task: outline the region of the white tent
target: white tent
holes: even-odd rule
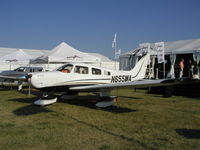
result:
[[[24,50],[19,49],[19,50],[13,52],[7,55],[0,57],[0,63],[5,63],[20,64],[29,64],[30,59],[32,59],[32,56],[31,56],[23,51]]]
[[[52,50],[48,53],[31,61],[31,63],[57,63],[74,62],[99,62],[100,60],[100,58],[90,55],[87,53],[82,52],[76,49],[75,49],[64,42],[63,42],[57,46]]]
[[[183,40],[168,42],[164,42],[164,51],[165,55],[169,55],[170,60],[171,64],[171,68],[167,76],[173,78],[175,77],[175,72],[174,67],[176,62],[177,56],[177,55],[184,54],[192,54],[193,56],[193,60],[198,64],[200,64],[200,39],[193,39],[191,40]],[[127,70],[133,67],[134,67],[135,63],[132,62],[137,62],[138,57],[138,53],[139,53],[141,49],[139,48],[137,48],[120,56],[120,69],[125,70]],[[157,51],[155,48],[155,43],[150,43],[151,51],[150,49],[150,54],[156,56],[157,56]],[[200,72],[198,72],[199,76],[200,74]],[[200,71],[200,67],[199,70]]]
[[[100,58],[101,60],[101,62],[110,62],[114,61],[109,58],[101,54],[97,53],[89,53],[87,54],[97,57],[95,58]]]
[[[36,58],[45,54],[48,52],[49,52],[49,50],[45,50],[33,49],[29,49],[15,48],[10,48],[0,47],[0,58],[6,55],[8,55],[19,50],[20,49],[24,51],[24,52],[32,57],[32,59]]]

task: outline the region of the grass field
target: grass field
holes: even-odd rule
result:
[[[135,150],[133,149],[164,150],[172,149],[181,150],[193,150],[200,149],[200,100],[198,99],[176,96],[169,98],[164,98],[160,95],[154,95],[148,94],[143,90],[139,90],[135,92],[132,90],[120,90],[113,93],[120,95],[120,101],[110,108],[104,109],[93,108],[91,105],[75,101],[61,102],[45,107],[38,107],[31,104],[37,97],[33,95],[29,96],[26,94],[20,93],[16,91],[0,91],[0,150],[86,150]]]

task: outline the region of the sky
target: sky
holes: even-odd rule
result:
[[[200,38],[200,0],[0,0],[0,47],[36,49],[48,49],[50,50],[62,42],[66,42],[73,47],[81,51],[95,53],[100,53],[111,58],[114,58],[114,51],[111,46],[115,32],[117,35],[117,48],[122,50],[122,53],[126,52],[138,47],[139,43],[152,42],[186,40]]]

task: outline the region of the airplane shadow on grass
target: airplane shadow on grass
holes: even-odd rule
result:
[[[33,97],[35,98],[24,98],[10,99],[10,101],[24,103],[29,103],[30,105],[22,107],[13,111],[14,114],[18,116],[25,116],[32,115],[40,113],[49,112],[54,112],[50,110],[49,111],[48,107],[42,107],[34,105],[33,104],[34,101],[38,99],[39,98]]]
[[[29,106],[25,106],[21,108],[17,109],[14,111],[13,112],[15,115],[20,116],[25,116],[32,115],[40,113],[54,112],[45,107],[40,107],[32,105],[27,105]]]
[[[125,140],[129,142],[138,144],[139,145],[145,149],[149,149],[152,150],[154,149],[148,146],[144,143],[138,140],[131,137],[128,137],[122,134],[115,133],[99,127],[95,125],[82,121],[77,118],[75,118],[67,114],[65,115],[69,117],[69,118],[83,125],[88,126],[88,127],[93,128],[103,133],[119,138],[123,140]],[[20,108],[13,111],[14,114],[18,116],[23,116],[34,115],[40,113],[44,113],[55,112],[53,111],[48,109],[48,105],[47,107],[42,107],[33,105],[29,105]],[[111,106],[107,108],[100,108],[102,109],[100,110],[107,111],[114,113],[122,113],[129,112],[133,112],[136,110],[133,110],[126,108],[114,106]],[[71,100],[71,102],[68,101],[63,103],[68,103],[72,104],[86,107],[94,109],[96,108],[90,104],[90,105],[87,103],[86,102],[82,103],[78,102],[75,100]],[[28,99],[14,99],[11,101],[17,101],[27,103],[27,100]],[[34,101],[36,99],[34,98],[30,98],[28,101],[30,103]]]
[[[186,138],[191,139],[200,139],[200,129],[186,129],[182,128],[184,129],[176,129],[175,131],[180,135]]]
[[[124,113],[137,112],[137,110],[134,110],[129,108],[117,106],[113,105],[105,108],[100,108],[96,107],[94,102],[90,102],[93,100],[94,100],[95,96],[78,96],[78,97],[65,100],[64,101],[58,100],[58,102],[74,105],[80,106],[92,109],[96,109],[109,112],[118,114],[120,113]],[[23,115],[31,115],[36,114],[42,112],[53,112],[47,108],[49,107],[47,106],[42,107],[33,105],[33,102],[39,99],[38,97],[34,97],[32,98],[24,98],[10,99],[10,101],[18,102],[23,103],[30,103],[31,105],[20,108],[14,111],[14,114],[22,116]]]
[[[73,105],[81,106],[86,107],[92,109],[96,109],[109,112],[118,114],[121,113],[137,112],[137,110],[130,109],[125,107],[123,107],[112,105],[108,107],[104,108],[102,108],[96,107],[94,102],[91,102],[96,98],[92,96],[88,97],[89,96],[82,96],[80,97],[76,97],[78,98],[64,100],[63,103],[65,103]],[[89,103],[88,101],[89,99]]]

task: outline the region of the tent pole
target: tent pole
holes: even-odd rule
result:
[[[49,70],[49,56],[48,58],[48,72]]]
[[[156,68],[156,79],[158,79],[158,68]]]
[[[165,80],[165,62],[163,62],[163,77]]]
[[[9,70],[11,70],[11,62],[10,60]]]

